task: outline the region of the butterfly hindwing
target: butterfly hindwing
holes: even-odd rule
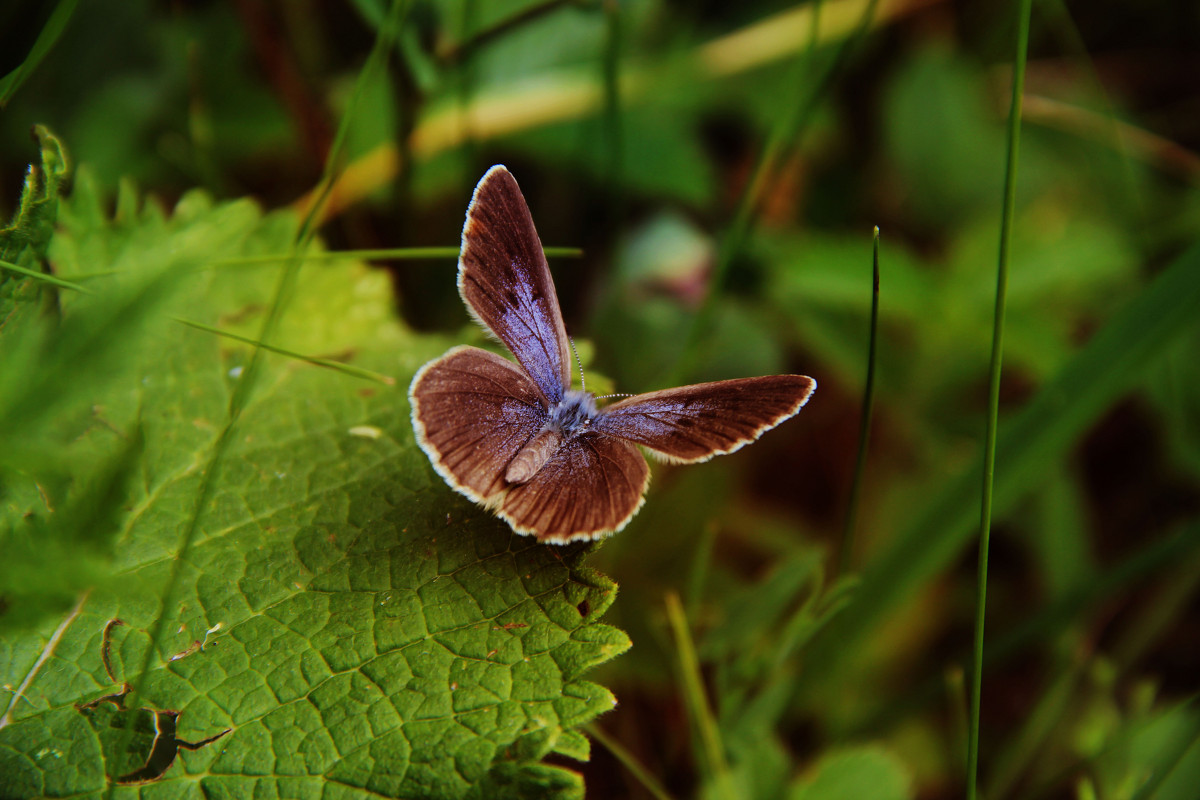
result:
[[[440,358],[430,362],[416,374],[409,393],[417,441],[430,458],[435,468],[456,490],[477,502],[495,502],[506,487],[503,477],[507,465],[522,446],[541,428],[546,415],[538,389],[516,365],[502,357],[474,347],[456,347]]]
[[[463,229],[458,281],[460,294],[473,316],[506,345],[551,405],[561,400],[570,383],[569,344],[553,282],[530,212],[513,176],[502,166],[492,166],[476,187]]]
[[[646,393],[624,399],[603,409],[595,426],[596,430],[641,445],[665,460],[686,463],[706,460],[715,455],[733,452],[796,413],[808,399],[816,384],[811,378],[795,375],[779,375],[704,383]]]
[[[649,476],[648,464],[637,448],[622,440],[591,431],[568,439],[527,483],[514,486],[503,499],[499,512],[517,532],[535,535],[540,541],[558,543],[581,539],[591,539],[620,530],[641,506]]]

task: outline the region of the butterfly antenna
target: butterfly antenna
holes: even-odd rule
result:
[[[583,369],[573,338],[568,337],[575,358],[580,370],[581,391],[586,391],[586,387]]]
[[[629,393],[614,393],[606,395],[597,397],[594,399],[599,400],[608,399],[614,397],[632,397],[636,395]]]

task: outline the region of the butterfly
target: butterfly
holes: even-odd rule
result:
[[[421,367],[408,390],[416,439],[435,469],[455,491],[492,509],[518,533],[556,544],[600,538],[622,529],[642,506],[650,472],[639,446],[663,461],[694,463],[737,450],[796,413],[811,396],[817,382],[802,375],[779,375],[710,382],[634,395],[602,406],[591,393],[571,388],[570,344],[549,270],[529,209],[514,178],[504,166],[496,165],[480,179],[467,210],[458,269],[458,290],[471,316],[508,348],[517,362],[476,347],[458,346]]]

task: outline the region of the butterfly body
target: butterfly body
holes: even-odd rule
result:
[[[550,410],[548,423],[567,434],[572,435],[590,426],[600,415],[594,394],[583,390],[567,390],[562,400],[554,405]]]
[[[457,347],[417,371],[409,390],[416,439],[440,475],[459,493],[494,509],[515,531],[554,543],[596,538],[619,531],[641,507],[650,472],[638,447],[663,460],[690,464],[738,449],[798,411],[816,386],[811,377],[778,375],[692,385],[631,396],[602,407],[591,393],[571,388],[567,338],[552,281],[529,211],[510,172],[496,165],[480,180],[467,212],[457,285],[470,313],[513,352],[517,363],[479,348]]]

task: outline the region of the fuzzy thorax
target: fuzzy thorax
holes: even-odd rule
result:
[[[509,464],[505,473],[505,480],[512,484],[526,483],[537,473],[557,450],[562,443],[588,429],[599,414],[594,396],[590,393],[578,390],[567,390],[563,399],[549,410],[547,419],[541,430],[520,449]]]

